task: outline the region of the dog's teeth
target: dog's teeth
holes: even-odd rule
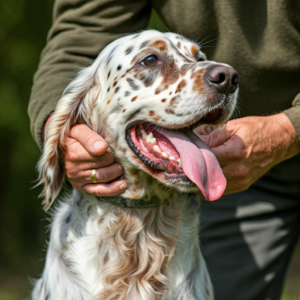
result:
[[[181,159],[178,159],[177,162],[178,162],[178,166],[181,167],[182,167]]]
[[[174,162],[175,159],[172,155],[171,157],[170,155],[169,160],[173,160]]]
[[[150,139],[150,143],[156,143],[156,137],[155,139],[154,137]]]
[[[141,129],[142,137],[143,139],[147,139],[147,135],[148,136],[144,129]]]
[[[151,142],[149,141],[153,138],[153,134],[151,131],[148,136],[147,134],[146,140],[149,144]]]
[[[159,153],[161,153],[162,152],[158,145],[154,145],[153,150]]]
[[[162,157],[167,158],[168,158],[168,155],[164,152],[161,153]]]

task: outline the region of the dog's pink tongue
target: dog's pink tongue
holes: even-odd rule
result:
[[[190,130],[186,130],[183,132],[163,129],[161,133],[165,135],[172,143],[179,153],[181,160],[183,170],[187,177],[198,186],[206,200],[213,201],[219,199],[223,194],[227,183],[221,168],[214,154],[201,139]]]

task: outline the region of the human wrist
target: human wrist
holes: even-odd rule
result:
[[[290,158],[300,153],[300,147],[299,138],[293,125],[287,115],[283,113],[279,113],[269,117],[272,118],[272,123],[273,131],[271,131],[278,143],[278,156],[279,162]]]

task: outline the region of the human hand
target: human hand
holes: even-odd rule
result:
[[[73,127],[70,132],[65,141],[64,164],[65,173],[71,185],[75,188],[97,196],[113,196],[121,193],[125,191],[127,187],[126,181],[123,179],[114,180],[123,174],[123,170],[120,164],[115,162],[113,154],[107,151],[108,147],[104,139],[92,130],[86,125],[81,124]],[[92,169],[96,169],[96,173],[97,183],[92,183]],[[45,128],[49,122],[49,118],[45,125]]]
[[[245,190],[263,175],[271,168],[282,161],[287,159],[299,153],[300,148],[296,132],[288,117],[284,113],[274,115],[265,117],[260,117],[252,116],[229,121],[221,127],[214,129],[208,125],[199,126],[195,131],[199,136],[212,150],[219,162],[227,181],[227,186],[224,194],[229,194],[239,192]]]

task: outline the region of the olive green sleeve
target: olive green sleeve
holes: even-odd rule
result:
[[[53,25],[49,32],[46,45],[42,53],[37,72],[35,73],[28,111],[31,122],[31,131],[34,138],[40,147],[42,147],[43,141],[43,126],[50,113],[54,111],[56,105],[64,90],[79,70],[81,68],[90,65],[104,47],[114,40],[129,33],[145,29],[148,23],[151,11],[151,7],[148,0],[122,0],[118,1],[106,0],[55,0]]]
[[[300,144],[300,92],[293,101],[292,103],[292,107],[291,108],[284,111],[282,112],[286,114],[292,123],[295,129],[298,136],[299,142]]]

